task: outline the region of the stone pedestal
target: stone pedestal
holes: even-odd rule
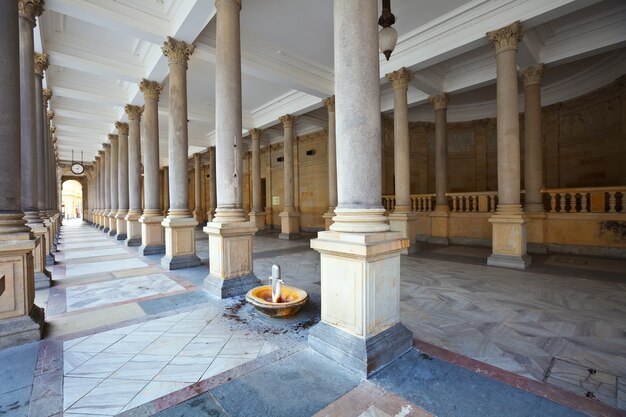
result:
[[[430,213],[431,227],[431,234],[428,239],[428,243],[434,244],[449,245],[449,213],[446,205],[445,208],[441,210],[436,210]]]
[[[526,220],[527,246],[527,251],[530,253],[539,253],[543,254],[547,253],[547,247],[544,240],[546,215],[544,212],[527,212],[524,216]]]
[[[141,226],[141,245],[139,248],[139,253],[144,256],[154,254],[160,254],[165,253],[165,243],[164,230],[161,224],[163,220],[163,217],[159,215],[147,216],[145,214],[138,220]]]
[[[115,217],[116,215],[116,211],[109,213],[108,218],[108,232],[109,236],[115,236],[117,233],[117,221]]]
[[[251,222],[219,223],[207,223],[203,230],[209,237],[209,254],[210,274],[204,279],[204,288],[213,294],[221,298],[226,298],[245,294],[249,290],[261,284],[253,272],[252,245],[252,238],[257,230]]]
[[[102,230],[105,234],[108,234],[110,230],[110,226],[109,219],[110,210],[106,209],[103,213],[101,217],[102,217],[102,226],[98,229]]]
[[[126,216],[127,212],[119,210],[115,216],[116,232],[117,232],[115,236],[117,240],[127,240],[127,227]]]
[[[142,243],[142,225],[138,222],[141,217],[141,212],[133,212],[132,210],[125,216],[126,226],[126,235],[127,233],[126,245],[131,247],[134,246],[140,246]]]
[[[407,212],[396,212],[390,213],[388,217],[391,230],[400,233],[402,238],[407,240],[409,243],[409,247],[405,249],[400,253],[404,254],[413,253],[417,250],[416,246],[417,224],[417,214],[409,211]]]
[[[531,259],[526,252],[526,221],[523,215],[519,214],[496,214],[488,220],[492,223],[493,245],[492,252],[487,261],[487,265],[519,269],[525,269],[531,264]]]
[[[299,223],[300,224],[300,212],[283,211],[278,215],[281,219],[281,233],[279,234],[279,238],[288,240],[301,238]]]
[[[37,289],[50,287],[51,282],[50,281],[51,274],[46,268],[46,260],[45,245],[44,241],[45,237],[46,229],[45,227],[37,227],[34,225],[30,225],[35,239],[35,247],[33,251],[35,287]]]
[[[264,230],[265,228],[265,212],[261,211],[253,211],[249,213],[249,215],[250,221],[254,227],[258,230]]]
[[[0,349],[40,340],[44,325],[44,310],[34,304],[35,284],[33,280],[34,268],[33,252],[35,248],[35,241],[25,239],[28,235],[27,233],[15,234],[13,238],[9,235],[0,236],[0,307]]]
[[[400,253],[409,247],[409,242],[396,232],[376,233],[347,233],[327,231],[318,233],[318,238],[311,241],[311,247],[321,253],[322,302],[321,309],[321,322],[311,330],[308,343],[311,348],[366,377],[410,349],[412,345],[412,335],[400,322]]]
[[[161,223],[164,229],[165,239],[165,255],[161,260],[161,266],[168,270],[172,270],[193,267],[201,265],[201,260],[195,255],[195,234],[196,220],[190,217],[170,217],[164,219]]]

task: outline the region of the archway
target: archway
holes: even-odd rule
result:
[[[83,215],[83,186],[79,181],[73,180],[67,180],[62,183],[62,215],[65,220],[76,219],[82,219]]]

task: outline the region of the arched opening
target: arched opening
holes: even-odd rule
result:
[[[83,213],[83,188],[80,182],[73,180],[65,180],[62,185],[62,215],[64,220],[77,219],[82,219]]]

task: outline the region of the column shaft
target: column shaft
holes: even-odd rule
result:
[[[116,227],[116,240],[127,240],[127,226],[125,218],[128,212],[129,204],[129,190],[128,173],[129,169],[128,160],[128,139],[129,127],[127,123],[116,122],[116,126],[118,133],[118,209],[115,215]]]
[[[209,180],[209,209],[207,213],[208,218],[212,221],[217,205],[217,198],[216,175],[216,156],[215,147],[210,147],[209,150],[210,177]]]
[[[296,210],[294,206],[294,156],[293,143],[294,135],[293,130],[295,122],[295,116],[289,115],[284,115],[279,119],[283,125],[284,134],[283,147],[283,187],[284,191],[283,210],[280,214],[281,222],[281,232],[278,238],[285,239],[292,239],[301,237],[300,232],[299,221],[300,215]]]
[[[540,212],[544,211],[542,200],[541,190],[543,185],[543,161],[542,138],[541,105],[541,79],[543,72],[543,65],[539,64],[520,72],[524,82],[525,95],[524,128],[525,135],[524,140],[525,182],[525,212]]]
[[[143,108],[138,106],[126,105],[125,110],[128,116],[129,122],[128,151],[128,165],[127,163],[128,176],[129,211],[125,217],[127,238],[126,243],[127,246],[140,246],[142,241],[141,226],[139,222],[142,212],[141,181],[140,125]]]
[[[109,169],[110,173],[110,202],[109,225],[109,235],[113,236],[117,234],[117,226],[115,217],[119,208],[119,203],[118,194],[119,190],[118,186],[119,172],[118,168],[119,160],[119,152],[118,135],[110,134],[108,136],[111,144],[110,161]]]
[[[249,132],[251,139],[252,154],[251,163],[252,189],[252,209],[249,215],[251,221],[257,229],[261,230],[265,228],[265,223],[264,202],[262,201],[261,184],[260,144],[262,131],[259,129],[251,129]]]
[[[336,152],[335,101],[335,97],[332,96],[322,101],[328,109],[328,140],[327,144],[328,166],[328,193],[329,205],[327,213],[324,214],[325,224],[325,229],[328,231],[333,222],[332,219],[335,215],[334,211],[337,204],[337,173]]]
[[[202,208],[202,155],[199,153],[195,153],[194,156],[194,210],[193,214],[199,226],[204,222],[204,214]]]

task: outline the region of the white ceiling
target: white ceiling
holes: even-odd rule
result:
[[[445,91],[451,96],[447,119],[452,121],[491,117],[495,114],[495,59],[484,33],[520,20],[525,31],[518,57],[520,69],[542,61],[547,66],[541,95],[545,104],[570,98],[604,85],[626,72],[626,3],[620,0],[441,0],[434,2],[392,0],[392,10],[397,17],[398,45],[388,63],[381,54],[381,111],[393,112],[393,94],[383,74],[405,66],[416,74],[408,90],[411,120],[432,120],[433,116],[427,97]],[[72,151],[84,151],[85,162],[91,161],[114,128],[114,121],[127,119],[123,111],[125,103],[142,104],[143,100],[137,86],[142,78],[165,82],[165,87],[159,104],[162,165],[167,165],[167,125],[168,121],[167,62],[160,49],[165,37],[170,36],[197,45],[188,69],[189,153],[200,151],[213,144],[215,89],[215,8],[213,0],[46,0],[46,9],[36,29],[36,49],[47,53],[51,64],[46,74],[46,85],[54,91],[50,106],[55,113],[60,160],[70,160]],[[243,129],[256,127],[266,129],[262,139],[266,143],[282,139],[277,117],[288,113],[302,115],[295,126],[299,135],[326,126],[326,115],[320,100],[333,94],[333,49],[332,0],[243,0],[241,15]]]

